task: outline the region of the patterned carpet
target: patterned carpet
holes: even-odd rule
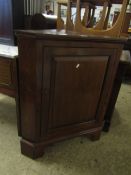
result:
[[[123,84],[120,92],[115,111],[114,110],[112,125],[109,133],[102,133],[100,141],[92,142],[88,139],[84,137],[80,137],[64,141],[53,145],[47,148],[45,154],[42,158],[36,160],[32,160],[20,154],[20,148],[19,141],[20,139],[17,135],[17,133],[15,103],[14,99],[8,97],[0,94],[0,175],[131,175],[131,104],[131,85],[127,84]]]

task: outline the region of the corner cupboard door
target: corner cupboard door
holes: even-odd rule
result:
[[[103,88],[104,88],[104,82],[112,54],[112,51],[109,49],[101,50],[103,49],[85,48],[51,48],[47,48],[44,50],[43,81],[42,114],[42,134],[48,134],[62,129],[66,132],[70,128],[76,129],[84,127],[87,129],[97,122],[97,111],[98,110]]]

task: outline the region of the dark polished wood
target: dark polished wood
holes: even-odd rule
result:
[[[23,29],[24,27],[24,1],[22,0],[0,0],[0,43],[4,44],[8,44],[13,45],[15,44],[14,31],[14,29]]]
[[[57,17],[56,19],[53,15],[51,19],[51,15],[49,18],[46,14],[46,16],[43,14],[38,14],[40,13],[33,15],[31,19],[31,28],[29,29],[35,29],[33,30],[38,29],[56,29],[56,25]]]
[[[43,14],[38,13],[34,15],[29,15],[25,16],[25,29],[29,29],[27,30],[31,29],[35,30],[46,29],[56,29],[56,25],[57,17],[53,15],[51,16],[50,14],[50,16]]]
[[[0,93],[2,93],[12,97],[15,97],[16,95],[16,86],[17,76],[17,72],[16,68],[17,70],[16,59],[18,58],[12,58],[8,57],[0,56]]]
[[[91,134],[87,134],[87,137],[90,138],[91,141],[96,141],[100,139],[101,134],[101,130],[98,130],[100,131],[89,133]]]
[[[17,31],[19,54],[18,66],[19,68],[19,113],[19,127],[21,132],[20,134],[22,138],[21,143],[21,152],[26,155],[32,158],[36,158],[42,156],[46,146],[57,141],[77,136],[84,135],[88,136],[93,140],[99,139],[102,128],[106,110],[109,100],[120,56],[124,43],[127,40],[108,37],[97,37],[80,35],[76,33],[65,33],[65,31],[48,30],[36,31],[30,30],[32,31]]]
[[[15,98],[16,102],[17,121],[18,125],[17,123],[18,129],[18,135],[21,135],[20,120],[20,116],[19,99],[19,92],[18,75],[18,57],[16,56],[12,56],[14,57],[7,55],[9,56],[2,54],[4,55],[0,55],[0,93],[7,95],[11,97]]]

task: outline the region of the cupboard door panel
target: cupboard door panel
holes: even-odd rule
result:
[[[104,82],[112,53],[109,48],[103,52],[99,49],[90,48],[86,49],[80,48],[79,49],[75,48],[51,48],[53,49],[46,48],[44,51],[43,79],[43,88],[42,106],[42,135],[46,138],[47,133],[51,133],[59,130],[65,128],[67,131],[69,127],[76,128],[76,130],[82,128],[89,129],[92,125],[96,126],[98,124],[97,119],[98,118],[97,113],[99,106],[101,97],[101,93],[104,85]]]
[[[54,81],[52,82],[51,87],[54,87],[53,92],[51,96],[50,117],[49,124],[49,128],[54,128],[61,127],[67,125],[75,124],[79,123],[88,122],[95,120],[96,112],[100,95],[101,90],[103,83],[108,60],[108,56],[100,56],[102,57],[95,56],[67,57],[69,56],[65,57],[55,57],[54,60],[55,61],[53,66],[54,66],[52,74],[53,78]]]

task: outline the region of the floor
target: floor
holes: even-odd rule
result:
[[[131,104],[131,85],[127,84],[123,84],[121,89],[114,113],[111,128],[109,133],[102,133],[100,141],[92,142],[88,139],[84,137],[80,137],[69,140],[64,141],[53,145],[47,148],[45,154],[42,158],[35,160],[26,157],[20,154],[20,148],[19,141],[20,139],[17,135],[15,103],[14,99],[8,97],[0,94],[0,175],[120,175],[131,175]]]

